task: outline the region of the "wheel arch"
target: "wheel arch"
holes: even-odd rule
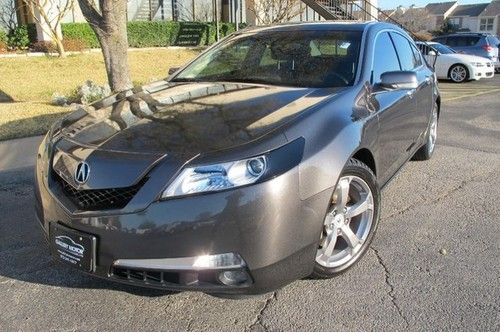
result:
[[[368,166],[377,177],[377,169],[375,159],[373,153],[367,148],[362,147],[357,150],[351,157],[362,162]]]
[[[436,99],[437,109],[438,107],[437,111],[438,115],[438,119],[440,118],[441,104],[441,97],[439,94]]]

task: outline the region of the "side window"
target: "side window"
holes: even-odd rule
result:
[[[393,39],[401,65],[402,70],[413,70],[417,67],[416,60],[414,53],[409,43],[408,39],[397,33],[391,33],[391,36]]]
[[[376,40],[374,52],[374,57],[372,77],[372,83],[379,83],[381,75],[386,72],[395,71],[399,71],[401,70],[398,58],[391,39],[388,33],[384,32],[379,35]]]
[[[416,67],[418,67],[422,65],[423,63],[422,58],[422,54],[414,45],[410,43],[410,45],[412,49],[414,54]]]
[[[480,37],[468,36],[470,37],[466,38],[466,46],[474,46],[479,42],[481,38]]]
[[[428,55],[430,50],[429,46],[425,45],[427,44],[420,43],[418,44],[417,45],[417,46],[420,51],[423,55]]]
[[[464,46],[459,44],[461,44],[461,38],[457,36],[453,36],[455,37],[449,37],[448,36],[446,45],[450,46],[451,47]]]

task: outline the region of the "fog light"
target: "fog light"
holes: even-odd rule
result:
[[[247,272],[243,270],[237,270],[233,271],[225,271],[220,273],[219,276],[219,280],[224,284],[228,286],[237,286],[242,285],[248,282],[249,280],[249,276]]]

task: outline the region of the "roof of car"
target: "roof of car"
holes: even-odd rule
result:
[[[344,31],[364,31],[368,26],[383,25],[389,26],[393,28],[398,29],[399,28],[392,24],[377,22],[356,22],[334,21],[329,21],[327,22],[318,22],[296,23],[275,24],[275,25],[262,26],[250,27],[240,31],[243,32],[259,32],[282,31],[309,31],[314,30],[325,31],[329,30]]]
[[[441,43],[430,41],[417,41],[414,43],[418,44],[427,45],[432,45],[439,44]]]
[[[454,37],[459,36],[457,37],[478,36],[488,36],[492,34],[484,33],[466,32],[459,32],[461,33],[456,33],[444,35],[438,36],[433,39],[435,39],[445,37],[450,37],[450,36]]]

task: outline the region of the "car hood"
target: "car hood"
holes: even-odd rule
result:
[[[86,108],[77,119],[69,117],[62,125],[61,136],[83,145],[104,150],[141,153],[198,154],[229,148],[247,143],[267,134],[325,98],[332,96],[332,92],[318,93],[318,89],[304,88],[295,88],[248,84],[220,83],[171,83],[162,81],[109,97]]]
[[[85,160],[98,166],[90,166],[99,174],[106,174],[106,179],[99,179],[85,187],[92,188],[105,187],[114,184],[120,187],[129,185],[161,160],[174,160],[181,164],[198,155],[236,147],[259,139],[278,129],[301,113],[333,95],[338,89],[293,88],[261,85],[232,83],[176,83],[162,81],[114,95],[71,114],[62,122],[55,151],[54,168],[63,178],[77,187],[72,175],[78,161]],[[123,170],[123,160],[127,161],[128,181],[113,179],[119,176],[105,169]],[[94,167],[102,167],[101,172]]]

